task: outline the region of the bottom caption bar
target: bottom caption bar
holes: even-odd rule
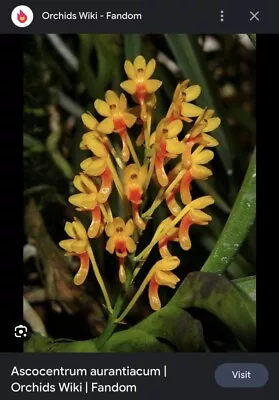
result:
[[[173,395],[177,392],[183,393],[188,396],[192,394],[199,399],[212,394],[218,398],[223,398],[225,392],[229,397],[230,389],[235,393],[234,388],[246,390],[253,389],[254,400],[263,396],[275,394],[278,389],[276,380],[271,372],[276,370],[279,359],[279,354],[273,353],[265,354],[243,353],[223,354],[189,353],[169,354],[137,353],[129,354],[125,353],[87,354],[43,354],[3,353],[1,357],[0,371],[1,375],[0,389],[4,399],[14,398],[20,395],[24,398],[24,394],[38,399],[45,398],[47,393],[53,394],[62,399],[70,397],[83,398],[94,395],[94,398],[121,398],[133,395],[133,399],[152,399],[159,396],[163,399]]]

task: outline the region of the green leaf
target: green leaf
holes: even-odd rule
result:
[[[224,111],[218,99],[216,86],[207,67],[205,59],[197,40],[196,36],[181,34],[167,34],[165,36],[171,50],[174,55],[178,65],[183,73],[185,78],[190,79],[191,84],[198,84],[203,88],[200,96],[196,101],[197,104],[202,107],[206,107],[214,109],[216,113],[222,120],[220,127],[214,132],[214,135],[220,143],[216,150],[221,160],[228,175],[231,175],[232,167],[232,156],[230,136],[230,131],[228,125],[227,125]]]
[[[102,352],[168,352],[172,351],[171,347],[163,343],[162,343],[153,336],[143,330],[133,328],[125,331],[119,332],[112,335],[102,348]]]
[[[254,222],[256,214],[256,149],[251,158],[249,166],[245,178],[238,195],[228,220],[223,230],[221,235],[214,248],[203,267],[201,271],[208,272],[215,272],[220,274],[225,273],[231,262],[239,250],[241,245],[246,237],[249,230]]]
[[[65,339],[55,340],[49,337],[44,337],[38,334],[33,334],[24,344],[24,352],[28,353],[37,352],[64,352],[68,353],[68,352],[72,353],[79,352],[96,352],[97,349],[93,340],[79,341],[74,341]]]
[[[137,56],[141,54],[141,35],[139,34],[125,34],[124,37],[124,44],[125,58],[131,61],[133,61]]]
[[[251,276],[249,277],[242,278],[238,279],[235,279],[233,282],[236,286],[241,292],[249,297],[252,301],[256,302],[256,276]]]
[[[253,276],[252,277],[248,277],[235,280],[232,282],[237,288],[244,297],[246,299],[246,303],[251,316],[256,323],[256,278],[257,277]]]
[[[169,304],[181,308],[185,310],[191,307],[201,308],[210,312],[226,325],[241,343],[249,350],[255,350],[256,330],[255,320],[252,315],[255,315],[255,303],[241,293],[237,287],[225,278],[214,273],[196,272],[191,272],[186,278],[180,286],[171,300]]]
[[[79,34],[80,42],[80,71],[81,77],[88,91],[93,100],[97,98],[103,98],[105,90],[107,89],[107,85],[111,82],[113,76],[116,72],[115,69],[117,64],[118,54],[118,48],[113,35],[103,34]],[[91,55],[94,50],[97,58],[96,72],[92,69],[91,62]]]
[[[172,305],[168,305],[158,311],[152,314],[134,327],[137,329],[143,330],[160,340],[160,339],[172,343],[178,351],[185,352],[204,351],[204,339],[201,324],[191,316],[191,315],[180,308]]]

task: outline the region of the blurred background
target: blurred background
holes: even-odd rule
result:
[[[255,116],[255,76],[256,70],[255,49],[247,35],[117,35],[101,34],[63,35],[50,34],[43,36],[24,36],[24,193],[25,235],[23,239],[24,274],[24,293],[32,327],[55,338],[86,339],[97,336],[102,332],[107,317],[99,290],[92,273],[83,287],[74,287],[72,280],[78,266],[77,260],[66,258],[56,244],[66,237],[64,230],[65,222],[78,214],[66,200],[73,192],[72,177],[80,171],[79,163],[88,155],[78,147],[85,130],[79,115],[88,110],[96,116],[93,106],[95,98],[103,98],[106,90],[111,89],[120,93],[119,83],[126,79],[123,67],[125,59],[133,60],[140,53],[147,59],[156,58],[157,66],[154,77],[163,81],[163,86],[157,93],[157,106],[153,128],[167,111],[175,88],[179,80],[190,79],[190,84],[199,84],[202,88],[202,93],[196,104],[213,109],[222,120],[222,124],[214,134],[220,145],[214,149],[215,157],[210,166],[214,174],[207,182],[194,182],[193,189],[194,197],[210,193],[215,198],[215,205],[209,209],[213,220],[207,227],[191,227],[192,249],[188,252],[182,252],[176,243],[171,251],[182,259],[177,275],[182,279],[191,271],[200,269],[214,246],[225,224],[244,177],[255,142],[256,129]],[[255,228],[253,228],[227,273],[230,279],[255,275]],[[117,265],[115,259],[104,251],[105,237],[93,241],[96,257],[112,298],[116,296],[119,289],[117,278]],[[160,221],[169,214],[163,204],[157,210],[147,228],[139,248],[149,242]],[[147,295],[143,295],[127,320],[128,325],[132,325],[150,314]],[[223,337],[226,333],[217,320],[213,325],[208,315],[200,315],[206,322],[209,318],[207,335],[222,349]],[[153,252],[138,278],[137,286],[159,254]],[[111,201],[114,215],[121,215],[115,192]],[[169,299],[173,292],[167,288],[161,288],[163,304]],[[146,207],[151,203],[158,189],[152,185]]]

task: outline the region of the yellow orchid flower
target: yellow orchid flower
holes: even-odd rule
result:
[[[120,84],[121,88],[127,92],[135,97],[140,105],[143,113],[146,111],[145,105],[148,95],[154,93],[159,89],[162,84],[162,81],[155,79],[150,79],[153,74],[155,70],[156,65],[156,61],[152,58],[146,65],[146,61],[143,56],[139,55],[135,59],[133,63],[128,60],[125,61],[124,66],[125,71],[129,79],[125,81]]]
[[[102,232],[104,228],[101,211],[98,203],[97,196],[98,192],[97,188],[91,178],[82,172],[81,174],[74,177],[73,184],[81,193],[73,195],[69,197],[69,202],[77,207],[77,211],[87,211],[91,212],[92,220],[87,232],[89,238],[93,238],[99,236]]]
[[[186,205],[191,202],[192,198],[190,191],[190,185],[192,180],[196,179],[201,180],[205,180],[212,175],[212,171],[208,168],[202,164],[206,164],[214,158],[214,153],[210,150],[206,149],[202,146],[198,146],[193,153],[189,155],[187,150],[182,155],[182,165],[187,169],[181,181],[180,186],[180,193],[182,202]]]
[[[168,185],[169,181],[168,177],[165,171],[164,166],[165,158],[176,158],[178,154],[182,154],[185,148],[185,143],[179,141],[177,137],[183,128],[183,124],[181,120],[175,120],[171,122],[164,118],[158,125],[155,132],[151,135],[150,140],[150,146],[154,145],[156,153],[155,160],[155,170],[158,181],[160,185],[164,187]]]
[[[65,250],[67,255],[78,256],[80,260],[80,266],[78,271],[74,278],[74,283],[77,285],[81,285],[85,280],[88,274],[89,268],[89,259],[88,248],[89,244],[87,234],[85,229],[81,222],[77,218],[71,223],[66,221],[65,228],[65,232],[69,235],[70,239],[63,240],[59,242],[59,246]]]
[[[133,218],[135,225],[139,227],[141,230],[145,230],[145,224],[139,214],[139,206],[142,202],[143,189],[147,176],[147,170],[145,166],[140,167],[135,164],[131,164],[126,166],[123,172],[123,176],[124,192],[127,198],[131,202],[133,213]]]
[[[122,93],[119,97],[113,90],[108,90],[105,94],[105,101],[97,99],[94,104],[96,111],[102,116],[106,118],[98,124],[97,129],[101,132],[105,134],[110,134],[114,132],[118,133],[122,141],[122,156],[124,161],[126,162],[129,160],[130,154],[129,147],[127,141],[127,127],[130,128],[136,123],[137,117],[128,111],[127,106],[127,101],[125,95]]]
[[[97,120],[91,113],[87,112],[81,115],[81,118],[84,125],[89,131],[93,131],[97,130],[98,121]]]
[[[161,307],[161,303],[158,292],[159,286],[167,286],[173,289],[177,286],[175,285],[181,280],[171,271],[178,267],[180,260],[176,257],[166,257],[156,263],[152,269],[154,271],[149,283],[148,295],[151,308],[155,311],[159,310]]]
[[[134,231],[134,224],[132,220],[128,220],[126,224],[122,218],[118,217],[113,219],[113,222],[107,224],[105,229],[106,233],[109,238],[106,245],[106,250],[113,255],[114,251],[118,257],[119,261],[119,278],[121,283],[125,283],[126,279],[126,275],[124,265],[125,259],[128,253],[134,253],[136,249],[136,245],[134,241],[131,237]]]
[[[196,100],[199,96],[201,92],[201,87],[198,85],[193,85],[188,87],[189,83],[189,80],[185,80],[177,85],[174,93],[172,102],[170,106],[167,114],[167,118],[172,121],[172,120],[181,119],[187,122],[192,122],[192,117],[196,117],[200,115],[203,111],[203,109],[197,106],[189,103],[192,101]]]
[[[136,246],[134,240],[130,237],[134,231],[134,224],[131,219],[125,224],[124,220],[119,217],[115,217],[111,223],[108,223],[105,229],[106,233],[109,238],[106,247],[107,251],[112,254],[113,254],[115,250],[117,257],[126,257],[128,253],[132,253],[136,250]]]
[[[179,227],[178,234],[178,238],[180,245],[183,250],[189,250],[191,247],[191,241],[189,235],[189,230],[192,224],[203,225],[208,225],[209,221],[211,221],[212,217],[201,210],[215,202],[211,196],[204,196],[199,198],[192,201],[188,206],[190,210],[182,219]]]
[[[86,146],[95,156],[84,159],[80,165],[84,171],[86,175],[93,177],[101,176],[101,185],[97,194],[97,201],[100,203],[105,203],[108,199],[112,191],[113,185],[113,178],[110,169],[108,165],[108,159],[109,155],[107,150],[104,144],[99,141],[96,137],[86,136],[84,139],[84,143]]]
[[[185,138],[185,142],[192,147],[195,144],[200,144],[206,147],[214,147],[219,144],[217,140],[207,133],[213,131],[219,127],[221,121],[219,117],[213,117],[215,112],[215,111],[211,109],[205,109],[202,114],[199,115],[192,128],[188,132]]]

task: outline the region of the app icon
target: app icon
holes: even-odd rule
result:
[[[14,328],[14,335],[16,338],[20,338],[27,337],[28,333],[28,328],[24,325],[19,325]]]
[[[31,9],[28,6],[22,5],[15,7],[12,12],[11,15],[12,22],[18,27],[19,27],[23,28],[28,26],[32,23],[33,19],[33,13]]]

